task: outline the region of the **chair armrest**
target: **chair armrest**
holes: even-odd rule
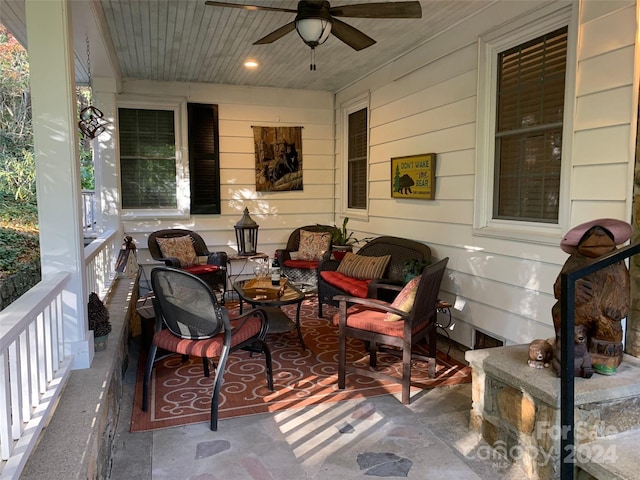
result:
[[[261,321],[261,329],[259,335],[260,340],[264,340],[268,330],[268,325],[267,316],[265,312],[260,308],[252,308],[244,313],[233,318],[233,321],[242,320],[241,324],[233,329],[241,328],[246,322],[250,318],[255,317],[259,317]],[[225,308],[224,310],[225,314],[227,311]]]
[[[227,266],[228,258],[226,252],[222,251],[217,251],[219,252],[208,253],[207,264],[210,265],[215,265],[220,267],[220,270],[226,270]]]
[[[343,302],[350,304],[357,304],[362,305],[371,309],[390,313],[398,315],[403,318],[408,317],[408,313],[391,306],[388,302],[372,298],[365,298],[342,295],[336,295],[332,299],[339,302],[341,307]]]
[[[155,334],[161,331],[163,327],[164,323],[163,317],[161,313],[160,307],[159,307],[157,299],[154,297],[151,299],[154,311],[155,319],[154,334]]]
[[[367,296],[371,298],[378,298],[380,290],[394,291],[398,293],[404,288],[399,282],[395,282],[389,279],[372,279],[368,286]]]
[[[284,268],[284,262],[291,259],[290,253],[288,250],[284,249],[277,249],[276,252],[277,257],[280,268]]]
[[[166,266],[176,268],[181,268],[181,264],[177,257],[162,257],[157,259],[164,262]]]

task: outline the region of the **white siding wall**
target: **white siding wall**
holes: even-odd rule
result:
[[[292,229],[305,224],[340,222],[343,214],[342,181],[342,106],[368,93],[370,100],[370,134],[369,207],[368,216],[349,215],[357,237],[391,234],[419,240],[431,246],[436,257],[450,256],[449,269],[443,285],[444,298],[454,303],[456,324],[451,337],[471,347],[476,328],[515,344],[554,335],[550,311],[554,302],[552,286],[567,256],[556,246],[474,235],[473,224],[475,193],[478,38],[530,12],[555,3],[577,9],[578,24],[573,132],[564,142],[570,142],[570,155],[562,160],[570,163],[568,227],[594,218],[612,217],[630,220],[637,105],[636,1],[594,0],[570,2],[500,1],[340,92],[335,97],[330,93],[189,84],[152,84],[148,82],[124,82],[124,94],[184,96],[189,101],[219,104],[223,215],[196,216],[187,220],[125,221],[125,229],[144,248],[148,232],[171,226],[195,229],[204,236],[211,250],[235,250],[234,226],[246,205],[260,226],[259,249],[269,254],[285,243]],[[252,125],[303,125],[304,192],[255,193]],[[432,201],[390,199],[390,157],[437,152],[436,199]]]
[[[333,94],[325,92],[177,83],[157,83],[137,81],[124,83],[122,94],[151,98],[163,95],[186,98],[188,102],[217,104],[219,108],[220,155],[222,215],[195,215],[188,219],[129,221],[124,222],[125,232],[133,236],[140,248],[139,261],[143,264],[149,260],[146,248],[148,234],[161,228],[186,228],[196,231],[202,235],[211,251],[223,250],[230,254],[236,253],[236,246],[234,226],[242,216],[243,208],[248,207],[252,218],[259,224],[258,250],[272,256],[275,250],[284,246],[292,230],[303,225],[333,222],[334,172],[333,143]],[[255,162],[252,126],[302,126],[303,191],[279,192],[255,192]]]
[[[448,274],[443,282],[444,298],[455,304],[456,325],[451,337],[468,346],[472,345],[476,328],[512,343],[525,343],[535,338],[546,338],[554,335],[550,310],[554,302],[553,284],[566,258],[560,247],[473,235],[475,161],[478,52],[477,41],[479,37],[546,3],[505,1],[498,3],[337,94],[336,99],[336,213],[342,214],[342,124],[341,106],[368,92],[370,96],[370,159],[369,180],[370,202],[368,216],[359,218],[350,213],[350,226],[364,235],[393,234],[422,241],[431,246],[437,258],[450,257]],[[571,163],[569,227],[598,217],[614,217],[630,221],[632,176],[634,155],[637,76],[634,69],[635,59],[636,16],[635,1],[588,1],[573,4],[579,13],[574,130],[570,157],[562,160]],[[434,201],[390,199],[390,157],[437,152],[436,197]]]

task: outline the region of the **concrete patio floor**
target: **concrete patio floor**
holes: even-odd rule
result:
[[[524,473],[509,463],[495,457],[480,435],[469,430],[468,423],[471,400],[471,384],[443,387],[417,393],[409,406],[402,404],[396,396],[389,395],[268,414],[263,414],[220,420],[217,433],[210,431],[208,422],[148,432],[129,433],[131,408],[141,408],[133,403],[137,358],[137,346],[134,342],[131,353],[132,357],[125,375],[120,420],[116,430],[115,449],[110,478],[114,480],[136,479],[141,480],[187,479],[192,480],[261,479],[350,479],[376,477],[384,478],[443,479],[524,479]],[[462,359],[464,353],[453,347],[452,356]]]

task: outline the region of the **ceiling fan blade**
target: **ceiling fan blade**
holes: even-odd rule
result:
[[[281,27],[262,38],[254,42],[253,45],[265,44],[269,44],[281,38],[295,29],[295,21],[287,24]]]
[[[359,30],[333,17],[332,22],[332,28],[331,33],[340,40],[354,49],[358,51],[368,47],[376,43],[377,42]]]
[[[211,6],[228,7],[255,11],[258,10],[278,12],[297,13],[297,10],[284,8],[272,7],[257,5],[253,5],[230,3],[225,2],[211,1],[209,0],[204,2],[205,4]]]
[[[401,2],[386,2],[348,5],[333,7],[329,9],[332,16],[363,18],[421,18],[422,14],[421,6],[419,1],[405,1]]]

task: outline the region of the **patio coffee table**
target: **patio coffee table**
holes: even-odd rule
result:
[[[306,297],[305,293],[293,284],[285,279],[281,279],[281,287],[272,287],[270,280],[259,281],[254,279],[233,282],[233,287],[240,297],[240,314],[242,314],[244,301],[254,307],[262,307],[267,317],[268,328],[267,333],[284,333],[296,328],[301,347],[306,349],[301,332],[300,323],[300,312],[302,303]],[[280,309],[282,305],[297,305],[295,323]],[[279,294],[282,289],[282,295]]]

